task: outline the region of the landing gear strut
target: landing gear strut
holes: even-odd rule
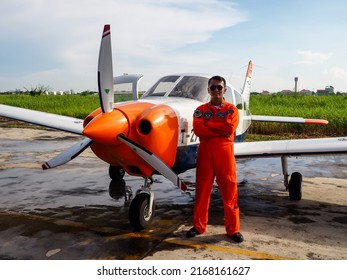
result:
[[[286,155],[281,157],[283,176],[284,174],[284,184],[287,191],[289,191],[289,198],[292,200],[301,200],[302,196],[302,190],[301,192],[302,186],[302,174],[298,172],[294,172],[290,177],[290,181],[289,179],[288,168],[287,159]]]
[[[132,201],[130,205],[129,214],[129,220],[131,224],[135,231],[138,231],[146,228],[150,226],[153,220],[154,216],[155,207],[154,200],[154,194],[150,188],[153,183],[153,180],[150,176],[149,178],[145,178],[145,182],[143,187],[138,191],[135,197]]]
[[[154,182],[152,177],[145,178],[144,184],[136,193],[135,197],[132,199],[133,195],[132,194],[131,188],[127,187],[125,182],[123,179],[125,172],[123,168],[119,166],[115,166],[109,165],[109,175],[112,180],[111,181],[109,187],[109,193],[112,198],[117,199],[124,197],[125,199],[125,205],[129,205],[130,201],[129,214],[129,220],[132,227],[137,231],[144,229],[150,226],[153,220],[154,216],[155,207],[154,200],[154,194],[151,190],[151,186]]]

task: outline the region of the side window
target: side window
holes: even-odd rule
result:
[[[240,93],[238,91],[234,90],[235,98],[236,101],[235,104],[238,109],[243,109],[242,97]]]
[[[235,104],[234,101],[234,100],[231,88],[229,87],[227,87],[227,90],[224,95],[225,100],[230,103]]]

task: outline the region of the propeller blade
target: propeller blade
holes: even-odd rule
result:
[[[42,165],[42,169],[47,169],[56,167],[66,163],[78,156],[81,153],[92,144],[93,140],[89,139],[90,138],[86,138],[81,141],[77,143],[76,143],[71,147],[53,158],[48,161]]]
[[[175,185],[179,187],[182,191],[186,191],[187,190],[187,186],[186,185],[171,168],[168,167],[162,160],[145,148],[138,144],[133,141],[122,134],[121,134],[117,137],[119,141],[120,141],[128,146],[135,152],[150,165],[162,175],[172,182]]]
[[[107,113],[112,111],[114,106],[114,93],[113,76],[112,55],[111,44],[111,40],[110,25],[105,25],[104,28],[100,48],[98,66],[98,89],[100,101],[101,108],[103,113]]]

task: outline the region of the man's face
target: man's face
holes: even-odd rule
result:
[[[223,98],[224,94],[226,91],[226,89],[223,81],[215,80],[211,80],[211,81],[208,87],[208,93],[210,94],[211,98],[211,103],[214,105],[219,105],[223,102]]]

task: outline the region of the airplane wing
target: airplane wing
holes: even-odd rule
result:
[[[291,123],[313,124],[319,124],[324,125],[328,124],[328,120],[316,119],[306,119],[299,117],[291,117],[275,116],[255,115],[249,115],[251,116],[246,116],[245,119],[247,119],[251,121],[272,122]]]
[[[235,157],[238,158],[265,157],[290,156],[305,156],[330,155],[347,154],[347,137],[339,137],[335,138],[319,138],[303,139],[287,140],[267,141],[234,143]]]
[[[0,104],[0,116],[9,118],[38,125],[63,131],[69,132],[80,135],[83,135],[82,130],[83,132],[83,120],[71,117],[54,114],[27,109],[16,107]]]

